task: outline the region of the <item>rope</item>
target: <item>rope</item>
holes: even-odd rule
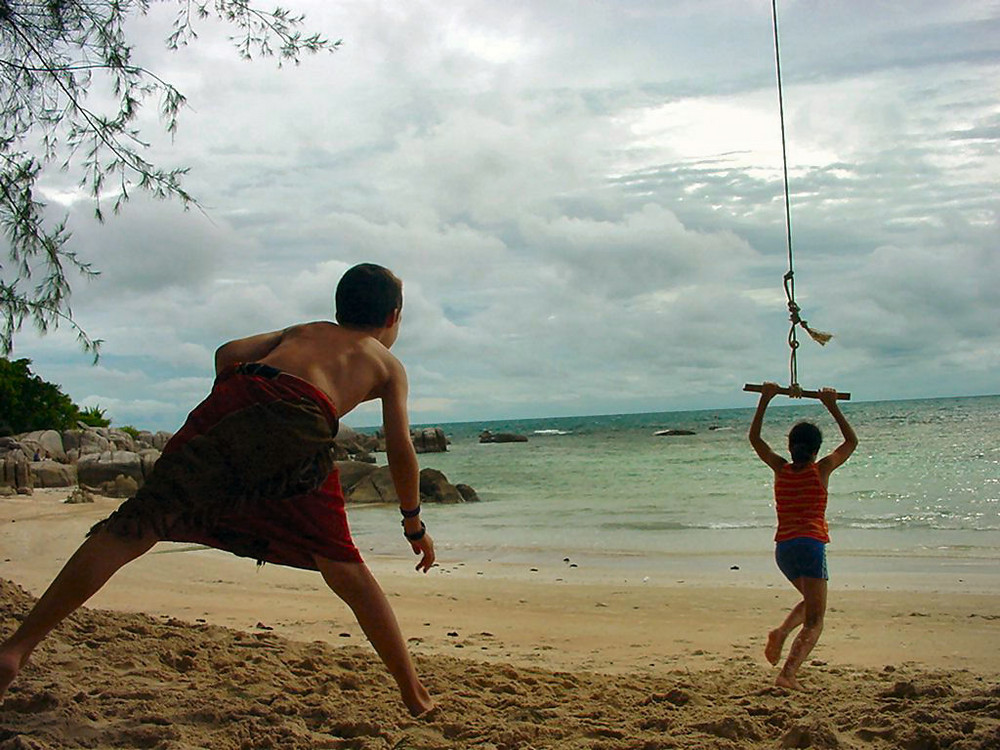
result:
[[[797,364],[797,351],[799,344],[797,338],[797,326],[801,326],[817,343],[824,345],[832,338],[831,334],[811,329],[806,321],[800,317],[801,309],[795,301],[794,278],[794,263],[791,221],[789,179],[781,68],[776,0],[772,0],[771,4],[776,73],[781,133],[786,238],[787,247],[788,269],[783,278],[783,282],[791,324],[787,340],[790,350],[790,387],[798,389]]]

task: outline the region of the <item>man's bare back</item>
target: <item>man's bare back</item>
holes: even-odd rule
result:
[[[237,362],[260,362],[310,382],[329,396],[340,417],[353,410],[359,403],[386,396],[393,383],[402,377],[402,366],[387,347],[392,341],[383,342],[368,331],[344,327],[331,322],[320,321],[293,326],[282,331],[270,332],[232,341],[220,347],[216,355],[217,371]],[[393,340],[396,328],[390,329]]]

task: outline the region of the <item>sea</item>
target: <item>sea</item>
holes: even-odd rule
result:
[[[481,567],[493,562],[567,581],[586,570],[614,580],[677,581],[703,578],[757,581],[773,575],[774,514],[771,471],[755,456],[746,437],[754,408],[502,420],[437,424],[451,440],[447,453],[421,454],[420,465],[442,471],[452,483],[469,484],[481,501],[456,505],[426,505],[423,516],[433,534],[442,565]],[[832,582],[838,569],[859,580],[884,575],[933,576],[937,585],[992,587],[1000,572],[1000,396],[873,402],[840,402],[860,441],[854,455],[831,476],[828,512]],[[818,401],[785,399],[771,402],[762,435],[779,453],[784,448],[788,429],[799,420],[813,420],[824,432],[824,451],[832,450],[842,439],[836,424]],[[398,511],[385,507],[351,507],[351,527],[359,547],[367,554],[400,554]],[[523,435],[527,442],[479,443],[482,430]]]

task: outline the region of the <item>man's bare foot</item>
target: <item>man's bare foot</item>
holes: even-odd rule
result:
[[[414,718],[422,720],[428,720],[434,718],[439,711],[440,706],[432,703],[430,707],[427,709],[418,713],[411,711],[411,714]]]
[[[404,697],[404,702],[412,716],[418,718],[426,718],[433,712],[436,706],[426,689],[420,684],[414,696]]]
[[[776,686],[798,691],[806,691],[806,688],[800,683],[799,683],[795,677],[788,677],[783,674],[779,674],[774,682]]]
[[[785,634],[776,629],[770,631],[767,638],[767,643],[764,651],[767,661],[772,665],[776,665],[780,659],[785,639]]]
[[[0,654],[0,699],[1,701],[11,683],[13,682],[19,672],[22,665],[19,657],[8,655],[10,654]]]

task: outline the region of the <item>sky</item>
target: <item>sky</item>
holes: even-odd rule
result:
[[[201,22],[197,42],[176,52],[164,48],[176,4],[159,3],[129,27],[137,61],[178,86],[189,100],[174,138],[164,137],[152,103],[139,122],[161,167],[189,166],[185,185],[203,208],[186,212],[175,202],[134,197],[120,215],[98,225],[69,174],[50,169],[41,184],[54,216],[68,215],[76,252],[102,272],[95,281],[76,280],[71,304],[76,320],[104,345],[96,366],[65,327],[40,338],[27,325],[15,339],[14,353],[84,406],[100,406],[116,424],[173,431],[211,387],[213,350],[225,340],[333,316],[332,292],[342,272],[359,261],[384,264],[404,281],[403,329],[394,351],[408,369],[412,423],[427,423],[753,406],[746,382],[789,382],[788,313],[781,279],[788,268],[782,177],[782,150],[769,0],[286,0],[284,6],[306,15],[306,28],[343,41],[337,52],[306,57],[299,66],[239,60],[220,24]],[[796,298],[809,325],[835,335],[825,348],[799,335],[798,380],[805,387],[834,386],[862,401],[1000,393],[1000,2],[983,0],[779,0],[779,16]],[[380,411],[369,403],[344,420],[353,426],[377,425]]]

